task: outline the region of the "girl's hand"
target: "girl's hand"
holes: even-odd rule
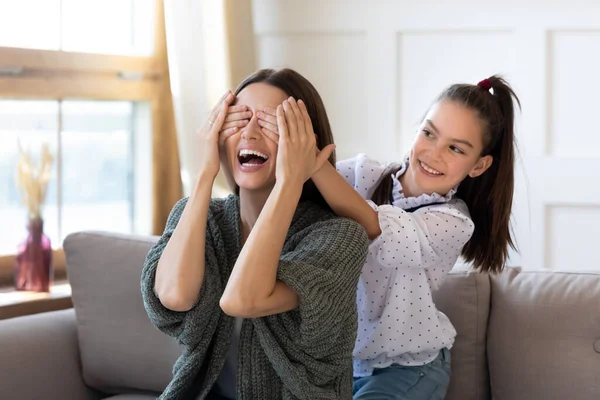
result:
[[[219,145],[219,135],[226,117],[229,105],[234,100],[234,95],[228,90],[222,97],[212,111],[203,127],[197,133],[198,143],[200,150],[199,154],[200,160],[200,172],[216,177],[219,171],[220,166]]]
[[[291,97],[276,109],[279,144],[276,171],[276,179],[281,182],[301,185],[313,175],[328,159],[336,146],[329,145],[317,154],[315,136],[307,110],[302,100],[296,101]]]

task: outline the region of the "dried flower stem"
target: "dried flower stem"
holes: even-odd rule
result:
[[[50,151],[47,143],[42,144],[42,151],[39,166],[33,162],[29,151],[24,151],[19,141],[18,145],[20,158],[17,164],[16,177],[17,186],[23,203],[27,209],[29,219],[41,219],[42,210],[46,197],[48,184],[51,177],[52,166],[54,158]]]

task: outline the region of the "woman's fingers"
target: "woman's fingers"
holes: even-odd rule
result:
[[[304,118],[296,100],[290,97],[289,102],[292,110],[294,114],[296,120],[297,138],[301,140],[305,140],[312,141],[312,132],[311,137],[307,137],[308,133],[306,129]]]
[[[228,113],[226,117],[225,122],[230,122],[238,120],[250,119],[252,116],[252,112],[250,111],[233,111],[230,106]]]
[[[276,143],[279,143],[279,135],[278,133],[266,128],[261,128],[261,132],[271,140]]]
[[[209,123],[211,126],[211,131],[218,133],[220,131],[227,113],[229,105],[234,99],[235,97],[229,90],[225,96],[218,109],[218,113],[217,114],[212,121],[209,118]]]
[[[257,111],[256,116],[260,119],[270,123],[274,125],[277,125],[277,121],[276,110],[270,108],[266,108],[261,111]]]
[[[302,115],[297,103],[295,99],[291,97],[288,100],[290,104],[292,110],[296,119],[297,124],[298,123],[302,121]],[[302,125],[302,129],[304,128]]]
[[[222,108],[222,106],[226,100],[229,96],[230,95],[233,97],[230,90],[227,90],[219,100],[209,115],[209,119],[208,120],[211,125],[214,125],[215,120],[217,116]]]
[[[238,132],[239,128],[240,127],[235,126],[233,127],[222,130],[221,131],[219,134],[220,135],[219,140],[222,142],[226,141],[228,138]]]
[[[303,119],[307,133],[314,133],[313,129],[312,122],[308,113],[308,111],[305,104],[302,100],[299,100],[298,103]]]
[[[291,101],[288,99],[283,102],[283,108],[285,115],[285,119],[288,129],[288,137],[290,141],[295,141],[299,138],[297,119],[294,111],[291,104]]]
[[[269,107],[265,107],[262,111],[266,114],[276,118],[276,109],[273,109]]]
[[[287,140],[288,138],[288,128],[285,115],[284,106],[283,105],[279,105],[276,110],[277,122],[279,136]]]
[[[248,111],[248,106],[247,106],[243,104],[237,104],[229,107],[229,111],[230,113],[237,112],[241,112]]]
[[[227,119],[225,119],[225,123],[222,125],[221,130],[221,131],[234,127],[241,127],[246,126],[249,122],[250,121],[246,119],[242,120],[236,120],[231,122],[227,122]]]
[[[275,119],[275,123],[258,118],[258,124],[263,128],[267,129],[275,133],[277,133],[277,122]]]
[[[320,169],[323,164],[328,161],[329,158],[335,149],[336,146],[333,144],[329,144],[322,150],[317,154],[316,164],[317,168],[317,170]]]

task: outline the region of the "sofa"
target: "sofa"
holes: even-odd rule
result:
[[[170,380],[172,367],[181,350],[177,343],[154,328],[146,316],[140,293],[140,274],[145,255],[157,238],[98,232],[81,232],[70,235],[64,242],[68,275],[72,288],[73,309],[44,313],[0,321],[0,400],[18,400],[151,399],[156,397]],[[452,377],[447,400],[600,400],[600,273],[529,271],[508,267],[503,273],[493,276],[457,269],[451,273],[435,295],[436,304],[454,322],[458,335],[452,350]]]

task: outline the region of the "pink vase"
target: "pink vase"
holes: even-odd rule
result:
[[[18,251],[14,273],[15,286],[16,290],[43,292],[48,292],[50,287],[52,276],[51,264],[52,252],[50,239],[43,232],[43,219],[31,219],[27,225],[28,234],[27,238],[18,246]]]

